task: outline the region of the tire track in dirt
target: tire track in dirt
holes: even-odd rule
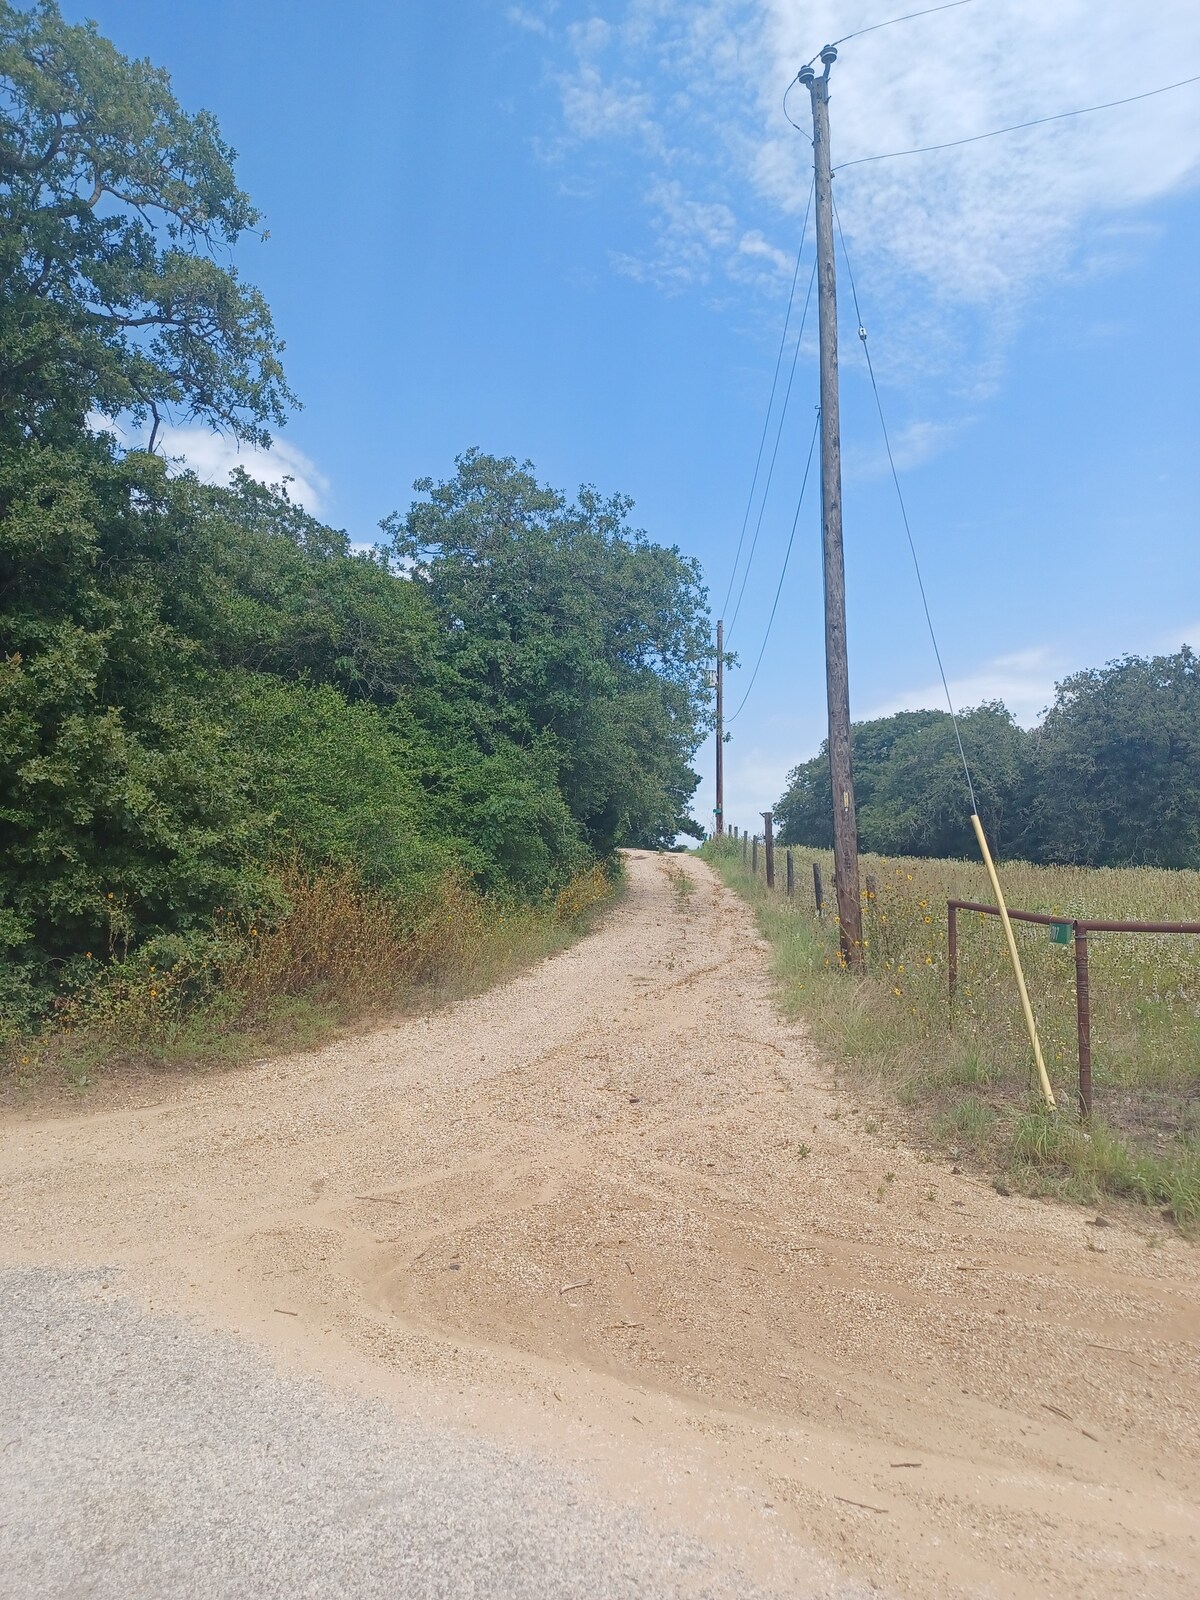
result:
[[[1195,1250],[1174,1238],[1148,1249],[1148,1227],[1124,1217],[1098,1235],[1084,1213],[1006,1197],[863,1127],[860,1103],[837,1094],[802,1036],[773,1012],[762,944],[743,905],[698,860],[629,853],[627,897],[591,936],[532,972],[449,1010],[246,1071],[155,1086],[155,1105],[61,1115],[9,1114],[0,1125],[5,1261],[119,1265],[153,1304],[187,1310],[270,1345],[283,1359],[388,1398],[398,1407],[557,1451],[665,1522],[729,1546],[764,1579],[788,1584],[808,1547],[889,1590],[914,1595],[1193,1596],[1200,1588],[1200,1268]]]

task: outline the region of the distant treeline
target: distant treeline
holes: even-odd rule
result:
[[[140,962],[149,975],[201,957],[215,930],[254,932],[285,915],[287,874],[329,868],[417,909],[449,872],[497,896],[539,902],[616,845],[668,843],[683,828],[696,777],[689,764],[707,723],[708,618],[696,563],[628,526],[629,500],[585,489],[573,500],[539,483],[530,466],[469,451],[447,482],[421,481],[412,509],[385,519],[380,545],[366,553],[288,499],[241,474],[223,488],[168,466],[154,447],[166,422],[190,419],[260,445],[293,405],[268,307],[230,263],[237,238],[260,227],[211,116],[184,114],[161,70],[124,58],[91,26],[68,26],[52,3],[21,11],[0,0],[0,952],[0,1034],[30,1025],[109,962]],[[103,419],[120,418],[146,448],[125,448]]]
[[[1002,853],[1036,862],[1107,866],[1142,865],[1200,869],[1200,660],[1186,645],[1175,655],[1148,658],[1130,657],[1071,676],[1057,686],[1053,704],[1040,726],[1025,732],[1001,703],[989,703],[960,714],[959,724],[982,820]],[[963,857],[975,851],[962,766],[948,712],[908,711],[853,726],[853,755],[860,847],[869,851],[933,857]],[[832,798],[826,747],[817,757],[794,768],[774,814],[783,842],[828,847],[832,844]]]

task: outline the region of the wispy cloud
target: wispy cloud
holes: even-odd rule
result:
[[[840,0],[708,0],[682,7],[659,0],[602,0],[595,15],[556,34],[564,133],[580,147],[601,139],[631,141],[646,168],[642,191],[654,224],[649,251],[637,257],[639,277],[669,286],[736,269],[755,239],[785,260],[809,189],[810,144],[782,115],[782,89],[822,43],[875,19],[864,5]],[[846,167],[837,179],[838,204],[849,244],[891,303],[909,298],[906,348],[893,341],[893,359],[907,363],[920,351],[920,293],[951,306],[1003,320],[1036,285],[1069,271],[1103,270],[1131,247],[1128,212],[1200,176],[1200,85],[1123,108],[1055,123],[929,156]],[[1138,92],[1200,68],[1200,9],[1193,0],[1015,1],[964,7],[851,40],[833,70],[834,158],[837,163],[954,139]],[[721,227],[681,229],[680,215],[720,213]],[[797,88],[789,105],[802,129],[808,117],[807,94]]]
[[[545,37],[550,33],[549,23],[546,16],[521,5],[510,5],[505,13],[508,21],[521,29]]]
[[[790,741],[773,752],[757,744],[741,750],[734,743],[728,747],[725,770],[727,795],[737,797],[726,820],[730,827],[734,824],[761,832],[763,811],[772,809],[786,788],[788,773],[800,757],[785,757],[780,751],[807,748],[811,739]],[[707,828],[712,828],[715,791],[712,776],[712,746],[710,741],[698,759],[703,778],[693,808],[693,814]]]
[[[965,419],[959,418],[952,422],[937,422],[926,419],[913,420],[891,434],[892,459],[900,472],[922,465],[938,456],[965,424]],[[854,442],[845,446],[843,458],[844,473],[847,480],[861,480],[885,476],[891,471],[884,445],[864,447]]]
[[[1048,647],[1036,647],[1016,653],[994,657],[965,675],[949,677],[950,690],[956,709],[965,709],[990,701],[1002,701],[1022,725],[1028,727],[1038,722],[1053,698],[1055,684],[1070,668],[1060,652]],[[867,720],[911,709],[946,709],[946,696],[941,680],[934,678],[923,684],[900,686],[862,710],[854,706],[854,720]]]
[[[767,240],[759,229],[754,229],[742,235],[737,247],[739,255],[768,263],[778,277],[790,276],[793,269],[793,257]]]
[[[1058,648],[1041,646],[988,659],[967,673],[950,677],[950,690],[956,708],[962,709],[997,700],[1004,703],[1023,727],[1036,724],[1053,701],[1056,683],[1084,666],[1097,666],[1103,663],[1095,658],[1084,662],[1068,657]],[[855,719],[871,719],[910,709],[945,709],[945,691],[939,678],[921,684],[898,687],[862,709],[852,708]],[[1185,643],[1200,647],[1200,621],[1167,630],[1131,648],[1135,654],[1173,654]]]
[[[719,203],[703,203],[688,196],[682,184],[677,181],[655,183],[648,197],[654,212],[652,226],[655,237],[655,249],[643,256],[614,253],[613,260],[618,270],[640,281],[651,281],[664,288],[673,289],[688,283],[707,280],[714,252],[730,249],[735,240],[735,218],[729,207]]]

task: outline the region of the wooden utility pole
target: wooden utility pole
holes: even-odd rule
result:
[[[852,774],[842,522],[836,292],[828,97],[829,72],[838,52],[830,45],[820,52],[825,71],[818,77],[810,65],[801,69],[798,80],[809,88],[812,103],[819,324],[821,427],[821,468],[829,759],[832,782],[835,876],[842,956],[853,972],[863,971],[863,957],[855,799]]]
[[[723,714],[723,665],[724,643],[723,620],[717,621],[716,676],[715,684],[716,704],[716,749],[715,772],[716,795],[715,816],[715,831],[718,838],[722,838],[724,831],[724,818],[723,745],[724,737]]]

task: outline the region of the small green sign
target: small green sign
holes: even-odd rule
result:
[[[1067,945],[1071,942],[1073,935],[1073,924],[1063,922],[1056,922],[1049,925],[1048,934],[1050,942],[1060,945]]]

